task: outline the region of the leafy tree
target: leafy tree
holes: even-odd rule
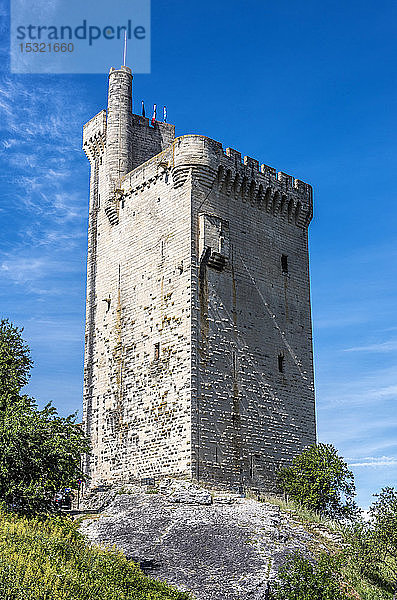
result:
[[[391,487],[384,487],[379,494],[374,496],[378,499],[370,506],[368,523],[361,522],[354,525],[348,534],[348,540],[350,544],[347,550],[351,557],[353,564],[357,566],[363,574],[379,583],[389,583],[394,592],[393,599],[397,600],[397,491]]]
[[[14,400],[18,400],[21,388],[27,384],[30,376],[30,370],[33,364],[30,354],[29,348],[22,338],[21,334],[23,330],[16,327],[10,323],[8,319],[0,319],[0,409]]]
[[[351,600],[355,596],[347,591],[346,586],[342,580],[341,571],[341,559],[337,557],[333,557],[323,553],[316,564],[312,563],[299,553],[291,557],[280,569],[278,573],[276,582],[271,587],[270,596],[270,600]]]
[[[88,442],[82,431],[76,424],[76,414],[65,418],[58,416],[56,409],[49,403],[43,410],[38,410],[35,400],[21,394],[22,387],[27,383],[32,363],[30,352],[21,335],[22,330],[14,326],[4,318],[0,323],[0,499],[11,509],[27,513],[50,510],[54,508],[53,498],[55,493],[63,488],[73,486],[77,478],[82,476],[80,465],[81,453],[89,451]]]
[[[355,494],[354,476],[343,459],[338,454],[336,449],[331,444],[318,444],[309,447],[293,460],[291,466],[281,469],[278,474],[278,481],[281,488],[293,501],[314,511],[330,518],[353,518],[358,514],[359,510],[353,499]]]

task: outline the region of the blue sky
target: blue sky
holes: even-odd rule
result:
[[[260,0],[197,2],[152,0],[152,74],[134,78],[135,107],[167,104],[169,120],[176,124],[177,134],[200,133],[312,184],[315,190],[315,215],[310,230],[311,267],[319,441],[332,442],[349,461],[355,474],[360,504],[365,507],[381,486],[397,484],[397,399],[396,234],[397,211],[396,194],[396,4],[392,2],[267,2]],[[89,166],[81,150],[81,125],[106,105],[108,59],[103,55],[104,75],[10,75],[8,66],[7,39],[3,34],[1,53],[0,94],[0,150],[2,165],[0,173],[0,313],[23,327],[36,364],[28,390],[43,404],[51,399],[63,415],[80,409],[81,400],[85,291],[85,263]],[[7,5],[0,7],[0,19],[7,25]]]

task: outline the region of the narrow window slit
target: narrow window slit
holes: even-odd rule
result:
[[[282,273],[284,274],[288,274],[288,256],[284,254],[282,254],[281,257],[281,261]]]
[[[284,355],[280,353],[278,356],[278,369],[280,373],[283,373],[284,371]]]

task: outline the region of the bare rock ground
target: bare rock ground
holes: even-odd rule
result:
[[[115,546],[123,551],[127,557],[139,563],[146,574],[169,583],[181,590],[190,591],[195,600],[265,600],[268,583],[289,554],[299,550],[309,557],[314,538],[303,527],[274,505],[240,497],[232,494],[214,494],[190,483],[176,480],[166,480],[155,491],[136,486],[128,485],[123,488],[101,489],[92,492],[85,501],[85,509],[101,511],[93,518],[88,517],[81,523],[81,530],[91,542]]]

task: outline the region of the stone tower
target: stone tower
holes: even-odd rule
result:
[[[85,466],[93,483],[173,475],[211,482],[228,487],[244,486],[272,490],[277,469],[316,439],[308,255],[308,226],[312,216],[312,186],[245,156],[242,162],[240,153],[202,135],[174,136],[174,126],[132,114],[132,75],[128,66],[110,70],[108,106],[84,126],[83,146],[91,165],[85,353],[84,424],[94,449]]]

